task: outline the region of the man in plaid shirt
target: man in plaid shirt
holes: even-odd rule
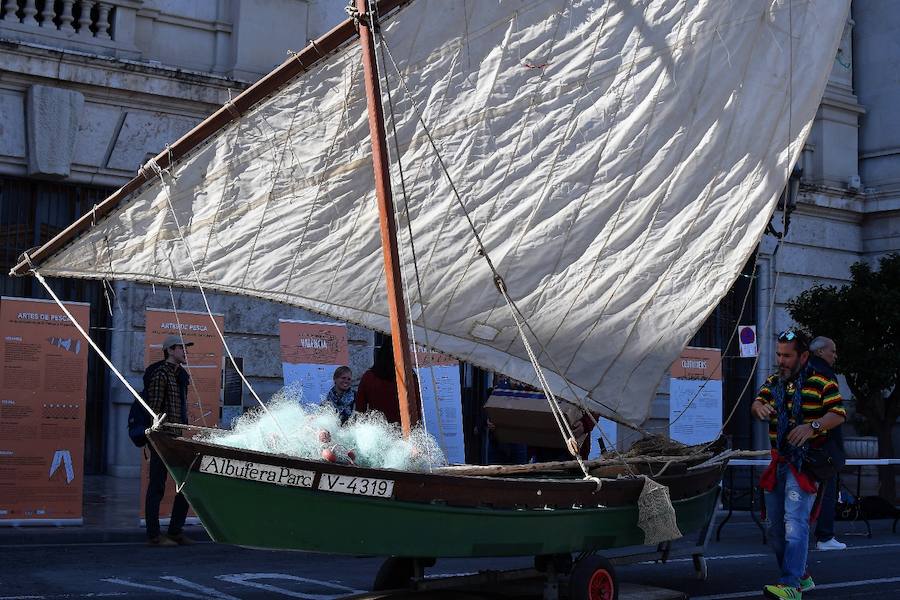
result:
[[[144,373],[144,396],[151,409],[157,414],[165,414],[166,422],[187,424],[186,396],[190,378],[182,365],[186,364],[186,346],[192,346],[193,342],[185,342],[179,335],[166,337],[163,343],[164,360],[151,364]],[[175,495],[167,536],[161,536],[159,520],[160,505],[164,495],[167,476],[167,471],[164,463],[152,447],[148,445],[150,455],[149,470],[149,481],[145,501],[145,516],[148,545],[166,547],[190,544],[194,542],[182,533],[188,510],[188,504],[181,492]]]

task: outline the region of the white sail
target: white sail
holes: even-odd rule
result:
[[[388,139],[400,149],[422,288],[420,298],[406,269],[418,339],[457,357],[531,383],[536,380],[511,316],[416,115],[420,113],[489,254],[546,352],[539,356],[555,392],[639,423],[646,417],[661,375],[734,281],[758,242],[814,117],[848,13],[849,0],[654,0],[639,3],[577,0],[457,1],[417,0],[381,24],[384,37],[413,98],[408,98],[389,60],[384,61],[397,120],[397,139]],[[40,265],[44,275],[193,285],[192,260],[206,288],[285,302],[379,330],[389,328],[359,52],[355,44],[335,54],[214,135],[161,178],[134,193],[104,220]],[[398,177],[393,178],[395,203],[404,206]],[[401,220],[401,246],[409,248],[405,216]],[[170,202],[187,244],[181,242]]]

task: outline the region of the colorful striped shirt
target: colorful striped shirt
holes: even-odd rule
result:
[[[824,417],[827,413],[832,412],[846,418],[846,414],[837,382],[833,379],[814,371],[805,381],[801,392],[802,396],[802,423],[807,424]],[[774,396],[771,390],[778,382],[778,374],[768,377],[757,395],[756,400],[766,403],[775,408]],[[776,447],[778,415],[774,413],[769,422],[769,437],[772,448]],[[792,414],[794,391],[794,383],[787,383],[785,398],[787,404],[788,414]],[[823,444],[828,432],[821,431],[814,436],[813,440],[819,439],[822,441],[812,441],[814,447]],[[798,425],[791,422],[791,427]]]

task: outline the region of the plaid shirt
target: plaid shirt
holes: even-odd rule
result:
[[[181,367],[167,362],[163,362],[153,372],[146,388],[146,400],[156,414],[166,413],[166,421],[173,423],[187,424],[185,396],[178,383]],[[187,378],[185,373],[182,377]]]

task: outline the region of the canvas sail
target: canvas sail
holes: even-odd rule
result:
[[[396,205],[403,206],[394,147],[399,148],[422,289],[409,288],[416,338],[463,360],[530,382],[536,381],[518,333],[417,115],[423,120],[491,258],[544,349],[539,356],[555,392],[636,423],[645,419],[661,375],[733,282],[762,234],[815,115],[848,13],[849,0],[657,0],[642,2],[542,0],[450,2],[417,0],[382,22],[382,33],[412,97],[407,96],[389,58],[381,66],[388,74],[398,137],[390,137]],[[39,266],[45,275],[195,286],[194,268],[205,288],[281,301],[379,330],[389,328],[359,52],[354,44],[330,56],[220,130]],[[406,216],[400,214],[401,246],[409,249]]]

